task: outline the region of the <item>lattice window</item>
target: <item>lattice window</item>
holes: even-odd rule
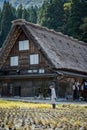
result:
[[[39,55],[37,54],[34,54],[30,55],[30,63],[31,65],[35,64],[39,64]]]
[[[20,51],[25,50],[29,50],[29,40],[25,40],[23,41],[19,41],[19,49]]]
[[[45,70],[43,69],[39,69],[39,73],[45,73]]]
[[[18,56],[12,56],[14,57],[10,57],[10,66],[18,66]]]

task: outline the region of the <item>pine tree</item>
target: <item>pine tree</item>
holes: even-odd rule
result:
[[[82,23],[82,19],[86,16],[87,16],[87,3],[85,1],[77,0],[72,0],[71,4],[71,8],[69,18],[68,18],[65,30],[65,33],[79,39],[81,38],[81,32],[80,28],[79,28]]]
[[[21,3],[17,9],[16,16],[16,17],[21,19],[22,17],[23,7]]]
[[[51,29],[53,29],[57,31],[63,31],[64,17],[64,11],[63,4],[62,0],[51,0],[51,1],[47,3],[45,1],[44,5],[43,5],[41,10],[40,11],[42,12],[39,12],[39,16],[40,18],[43,14],[43,16],[40,21],[42,22],[40,24],[47,27]],[[39,17],[38,19],[40,19]]]
[[[28,12],[27,9],[24,8],[22,14],[22,18],[26,20],[27,21],[29,21],[29,17],[30,17]]]
[[[11,25],[11,21],[15,19],[15,17],[12,11],[12,6],[9,4],[10,3],[5,1],[3,7],[1,21],[1,40],[2,38],[1,42],[1,46],[2,44],[4,41],[4,40],[6,37],[10,29]]]
[[[35,7],[32,6],[29,11],[30,11],[29,15],[30,13],[29,21],[33,23],[37,23],[37,9],[39,8]]]
[[[47,23],[46,19],[47,19],[48,8],[49,4],[47,1],[46,1],[45,0],[41,8],[39,8],[38,14],[37,23],[44,26],[47,26],[46,22]]]
[[[1,30],[1,7],[0,9],[0,32]]]
[[[83,20],[83,23],[80,27],[80,28],[82,31],[82,35],[81,40],[84,40],[82,41],[87,42],[87,18],[86,16]]]

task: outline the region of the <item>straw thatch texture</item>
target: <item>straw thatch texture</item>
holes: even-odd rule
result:
[[[85,72],[87,73],[87,47],[86,43],[82,42],[67,36],[62,34],[58,32],[53,31],[46,28],[42,27],[41,26],[29,23],[24,20],[17,20],[13,21],[13,27],[17,26],[18,24],[21,27],[22,24],[25,28],[25,31],[31,33],[31,34],[37,42],[35,43],[39,45],[44,52],[46,56],[51,62],[56,69],[65,69],[72,70],[76,71]],[[9,35],[9,37],[13,37],[10,35]],[[8,33],[10,34],[12,33]],[[9,44],[8,42],[7,44]]]
[[[87,45],[82,42],[81,42],[77,40],[64,35],[63,34],[52,31],[45,28],[40,27],[35,25],[27,24],[26,23],[26,28],[30,31],[33,36],[34,36],[38,43],[42,48],[45,52],[47,56],[55,66],[55,68],[60,68],[60,69],[64,68],[74,70],[80,71],[87,72]]]

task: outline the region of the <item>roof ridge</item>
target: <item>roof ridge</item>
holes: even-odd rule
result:
[[[13,24],[19,24],[20,26],[20,24],[24,25],[25,24],[38,28],[42,30],[42,29],[47,31],[50,32],[55,33],[53,34],[59,35],[63,37],[67,38],[78,43],[78,44],[87,46],[87,43],[82,41],[80,41],[77,39],[71,36],[63,34],[62,32],[58,32],[53,29],[48,29],[47,27],[41,26],[41,25],[29,22],[24,19],[15,19],[17,20],[13,20],[12,23]]]
[[[21,23],[28,22],[24,19],[16,19],[10,22],[13,24],[18,23],[19,22],[23,22]]]

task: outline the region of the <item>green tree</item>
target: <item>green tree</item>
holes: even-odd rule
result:
[[[0,9],[0,31],[1,29],[1,7]]]
[[[26,20],[27,21],[29,21],[29,14],[27,10],[27,9],[24,8],[22,14],[22,18]]]
[[[17,9],[16,14],[17,19],[18,18],[22,18],[23,7],[22,4],[20,4]]]
[[[65,30],[67,22],[70,14],[71,8],[71,2],[69,1],[70,2],[65,2],[64,5],[65,19],[64,30],[64,34],[66,30],[66,28]]]
[[[9,4],[10,3],[5,1],[3,7],[2,11],[1,24],[1,46],[8,33],[10,29],[11,25],[11,21],[15,19],[15,17],[12,11],[12,6]]]
[[[31,7],[29,10],[30,18],[29,16],[29,21],[33,23],[37,23],[37,7]]]
[[[83,1],[79,0],[72,0],[71,3],[71,9],[69,15],[69,16],[66,23],[67,23],[65,29],[65,33],[74,37],[80,39],[81,35],[81,31],[80,28],[79,28],[82,23],[82,17],[83,19],[86,15],[87,17],[87,3],[86,2],[82,0]]]
[[[47,26],[46,23],[48,21],[46,21],[48,10],[49,3],[46,1],[45,0],[41,8],[39,8],[38,14],[37,23],[41,25]]]
[[[87,18],[86,16],[83,20],[83,23],[80,27],[80,28],[82,31],[82,35],[81,40],[84,40],[82,41],[87,42]]]
[[[16,15],[16,8],[11,5],[11,9],[13,16],[14,14],[15,20],[17,18]]]
[[[44,2],[44,3],[41,9],[40,10],[38,18],[39,16],[38,21],[39,22],[40,20],[40,24],[47,27],[51,29],[53,29],[57,31],[63,31],[64,17],[64,10],[63,6],[64,2],[63,4],[62,0],[52,0],[49,2]],[[39,17],[43,16],[42,17],[42,18]]]

